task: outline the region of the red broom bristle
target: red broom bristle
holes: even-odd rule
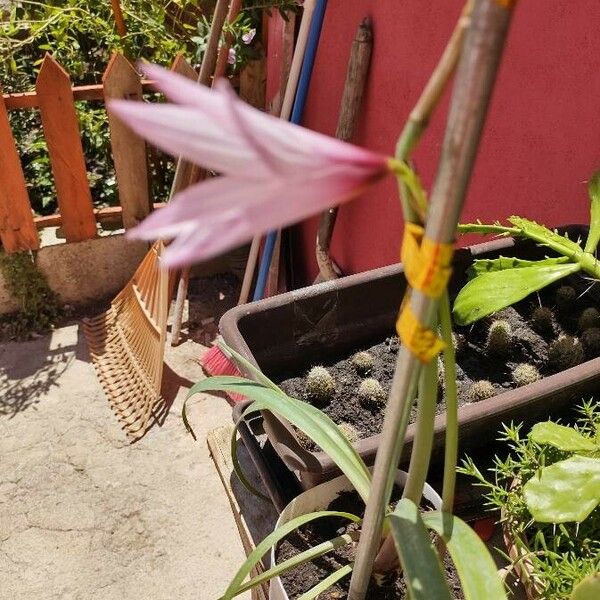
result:
[[[215,345],[207,351],[205,355],[201,358],[201,363],[206,373],[210,376],[228,375],[231,376],[242,376],[242,374],[232,361],[226,357],[219,347]],[[233,403],[239,403],[245,401],[246,397],[240,394],[231,392],[227,394]]]

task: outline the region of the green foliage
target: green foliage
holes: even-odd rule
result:
[[[525,488],[530,481],[538,481],[545,469],[573,457],[571,448],[590,448],[599,442],[598,433],[600,429],[600,405],[594,401],[584,402],[580,410],[581,417],[573,429],[556,424],[540,423],[534,426],[529,436],[524,436],[520,425],[505,426],[500,440],[507,444],[511,452],[505,459],[496,457],[490,478],[485,478],[471,459],[467,459],[459,471],[475,478],[478,485],[484,487],[487,507],[493,511],[503,510],[506,524],[516,545],[525,553],[532,568],[534,577],[541,587],[539,595],[540,600],[570,600],[575,585],[587,576],[600,571],[600,508],[594,509],[586,520],[580,523],[546,523],[535,520],[526,501]],[[579,498],[579,490],[569,485],[563,485],[574,499]],[[564,470],[566,477],[571,476]]]
[[[600,573],[594,573],[596,574],[590,575],[583,580],[575,587],[569,600],[597,600],[600,596]]]
[[[548,362],[549,366],[553,371],[558,372],[571,368],[581,363],[584,359],[584,353],[582,345],[576,337],[567,335],[563,335],[549,345],[548,352]]]
[[[311,369],[307,375],[305,385],[305,390],[308,397],[314,401],[323,402],[329,401],[335,392],[335,380],[326,368],[322,366],[316,366]]]
[[[474,232],[507,235],[528,239],[555,252],[558,256],[536,261],[530,261],[501,257],[491,260],[475,261],[470,273],[471,279],[460,291],[455,301],[453,312],[456,324],[466,325],[511,305],[561,279],[578,271],[584,271],[596,279],[600,279],[600,265],[593,254],[600,238],[600,171],[591,178],[588,190],[590,198],[590,229],[585,247],[563,235],[533,221],[516,216],[507,218],[512,227],[505,227],[499,224],[485,225],[480,223],[463,225],[458,228],[461,233]],[[557,304],[561,310],[566,310],[572,299],[557,297]]]
[[[372,370],[374,366],[374,358],[369,352],[363,351],[359,351],[352,356],[351,362],[354,367],[359,374],[364,375],[368,374]]]
[[[44,277],[36,268],[31,254],[27,252],[8,254],[0,251],[0,270],[4,278],[10,296],[17,302],[19,309],[15,315],[10,315],[1,319],[0,323],[9,336],[20,338],[32,332],[44,332],[51,328],[61,313],[59,298],[49,287]]]
[[[381,406],[385,404],[386,394],[378,380],[372,378],[367,378],[361,382],[358,391],[358,396],[361,403],[369,405]]]
[[[468,402],[478,402],[492,397],[496,394],[496,390],[491,382],[487,380],[480,380],[471,384],[467,392],[466,397]]]
[[[515,384],[519,387],[531,384],[539,380],[541,376],[537,368],[533,365],[525,363],[517,364],[512,372],[512,378]]]

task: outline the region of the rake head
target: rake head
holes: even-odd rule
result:
[[[161,395],[161,389],[169,300],[169,273],[159,267],[164,246],[160,240],[153,245],[130,281],[111,303],[111,307],[105,313],[83,321],[83,330],[97,375],[113,410],[127,434],[134,439],[139,439],[155,421],[159,419],[166,408],[165,402]]]

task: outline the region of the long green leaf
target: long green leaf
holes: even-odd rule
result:
[[[260,560],[271,548],[277,544],[293,531],[299,527],[309,522],[320,518],[329,517],[338,517],[345,518],[354,522],[361,522],[360,518],[350,513],[335,511],[319,511],[297,517],[285,523],[268,535],[250,554],[238,571],[231,582],[221,600],[230,600],[234,598],[245,579]]]
[[[600,597],[600,573],[596,573],[586,577],[574,587],[569,600],[598,600]]]
[[[326,553],[353,542],[356,536],[348,534],[344,534],[331,540],[321,543],[278,564],[240,586],[235,594],[236,596],[264,582],[279,576],[284,573],[293,569],[300,565],[318,558]]]
[[[535,424],[529,434],[530,439],[539,444],[550,445],[564,451],[573,452],[593,452],[600,449],[592,440],[571,427],[564,426],[550,421],[546,422],[540,422]]]
[[[421,518],[417,504],[406,498],[402,498],[398,503],[394,511],[389,517],[392,533],[411,600],[453,600],[445,579],[443,567],[431,541],[430,536]]]
[[[492,271],[500,271],[510,269],[515,269],[536,266],[552,266],[569,262],[569,258],[564,256],[553,258],[548,258],[537,261],[526,260],[513,257],[503,257],[501,256],[495,259],[476,259],[469,269],[469,274],[471,278]]]
[[[578,243],[561,234],[531,220],[516,216],[511,216],[507,220],[521,230],[522,235],[531,239],[542,245],[552,249],[559,254],[572,258],[582,253],[583,249]]]
[[[342,567],[328,576],[328,577],[315,586],[307,592],[299,596],[297,600],[313,600],[338,581],[347,576],[352,572],[353,564],[349,564]]]
[[[600,503],[600,459],[576,455],[546,467],[542,468],[539,475],[535,475],[523,486],[524,496],[528,509],[535,521],[549,523],[582,522]]]
[[[455,322],[459,325],[467,325],[518,302],[530,294],[543,288],[554,282],[580,270],[580,265],[575,263],[561,265],[528,267],[511,270],[490,272],[482,274],[468,282],[460,291],[454,303],[453,312]]]
[[[507,600],[507,595],[502,582],[497,574],[497,568],[490,554],[485,545],[476,533],[465,523],[457,517],[450,514],[437,511],[425,513],[422,518],[426,526],[434,530],[445,542],[460,579],[462,589],[466,600]]]
[[[589,253],[594,253],[600,240],[600,171],[597,171],[592,177],[588,185],[588,191],[591,203],[590,206],[590,227],[584,250]]]
[[[287,396],[281,392],[263,386],[253,381],[238,377],[222,376],[208,378],[197,383],[191,389],[188,396],[200,392],[215,391],[234,392],[243,395],[255,401],[244,411],[243,416],[263,410],[268,410],[286,419],[308,436],[328,454],[350,481],[363,500],[367,501],[370,488],[371,475],[362,459],[332,420],[322,412],[309,404]]]

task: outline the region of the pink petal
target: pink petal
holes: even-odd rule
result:
[[[371,183],[370,174],[364,168],[352,169],[337,166],[321,170],[318,174],[307,178],[301,175],[292,180],[283,178],[272,178],[266,181],[246,180],[233,177],[223,177],[200,183],[183,191],[168,206],[153,213],[140,225],[130,232],[131,237],[149,239],[177,237],[165,252],[165,265],[172,266],[206,260],[250,240],[253,236],[294,223],[336,204],[350,200],[360,193],[362,187]]]

